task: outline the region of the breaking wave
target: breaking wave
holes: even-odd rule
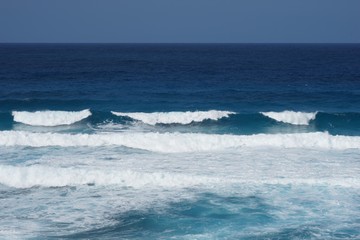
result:
[[[130,113],[116,112],[111,113],[117,116],[122,116],[129,117],[133,119],[138,120],[150,125],[161,124],[189,124],[192,122],[201,122],[205,120],[217,120],[222,118],[227,117],[231,114],[235,114],[234,112],[224,111],[211,110],[209,111],[198,111],[190,112],[192,111],[180,112],[155,112],[151,113],[135,112]]]
[[[296,125],[309,125],[310,121],[315,119],[317,112],[302,112],[288,111],[284,111],[282,112],[261,112],[264,116],[268,117],[277,121],[291,124]]]
[[[89,109],[80,111],[38,111],[34,112],[18,111],[13,111],[12,114],[14,118],[14,121],[34,126],[51,126],[70,125],[74,123],[82,120],[92,115]]]
[[[184,152],[217,151],[231,148],[254,147],[302,148],[321,149],[360,149],[360,137],[350,136],[334,136],[324,132],[306,133],[284,134],[267,134],[245,135],[230,135],[208,134],[186,133],[157,133],[153,132],[143,133],[139,132],[133,133],[81,134],[42,133],[36,133],[21,131],[2,131],[0,134],[0,146],[29,146],[33,147],[56,146],[66,147],[87,146],[93,147],[98,146],[116,145],[120,146],[157,152],[171,153]]]

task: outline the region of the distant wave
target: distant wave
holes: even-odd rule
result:
[[[211,120],[217,120],[222,118],[227,117],[231,114],[235,114],[234,112],[224,111],[211,110],[209,111],[198,111],[190,112],[192,111],[180,112],[155,112],[151,113],[135,112],[130,113],[116,112],[111,113],[117,116],[124,116],[129,117],[133,119],[138,120],[150,125],[161,124],[188,124],[192,122],[201,122],[208,119]]]
[[[89,109],[80,111],[38,111],[34,112],[18,111],[13,111],[12,114],[14,118],[14,121],[34,126],[50,126],[69,125],[82,120],[92,115]]]
[[[72,134],[50,133],[37,133],[21,131],[2,131],[0,134],[0,146],[30,146],[34,147],[55,146],[69,147],[84,146],[88,146],[93,147],[98,146],[115,145],[157,152],[171,153],[182,152],[215,151],[231,148],[254,147],[302,148],[321,149],[360,149],[360,137],[348,136],[334,136],[324,132],[306,133],[284,134],[267,134],[245,135],[228,135],[208,134],[186,133],[156,133],[152,132],[144,133],[119,133],[97,134]]]
[[[271,118],[279,122],[290,123],[288,124],[299,125],[309,125],[310,121],[315,119],[317,112],[302,112],[288,111],[285,111],[281,112],[260,112],[265,116]]]
[[[129,170],[117,170],[105,168],[93,169],[70,167],[66,168],[62,167],[54,167],[37,165],[29,166],[18,166],[0,165],[0,184],[17,188],[28,188],[37,186],[46,187],[59,187],[92,184],[100,186],[117,185],[135,188],[151,187],[176,188],[192,187],[210,184],[249,184],[296,185],[325,185],[358,188],[360,187],[360,181],[356,178],[279,178],[274,177],[266,178],[249,179],[239,178],[221,178],[206,176],[197,176],[165,172],[156,172],[152,173],[140,172]]]

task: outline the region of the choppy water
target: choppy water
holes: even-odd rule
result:
[[[254,45],[109,44],[105,45],[87,44],[0,44],[0,239],[100,238],[105,239],[346,239],[360,238],[360,75],[360,45],[288,45],[284,44]]]

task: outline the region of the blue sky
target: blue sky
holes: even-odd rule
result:
[[[129,43],[274,43],[280,42],[285,43],[360,43],[360,0],[191,0],[44,0],[0,0],[0,42],[50,42]]]

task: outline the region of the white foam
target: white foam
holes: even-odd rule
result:
[[[120,185],[126,187],[140,188],[148,186],[163,187],[168,187],[172,188],[177,187],[188,187],[208,183],[213,181],[217,182],[216,178],[212,179],[208,177],[184,175],[183,174],[167,173],[152,173],[138,172],[131,170],[120,171],[118,170],[103,169],[99,170],[82,168],[75,168],[71,167],[67,168],[59,168],[44,166],[39,166],[35,165],[31,166],[16,166],[0,165],[0,183],[11,187],[22,188],[27,188],[35,186],[54,187],[93,184],[102,186],[111,185]]]
[[[188,124],[192,122],[201,122],[205,120],[217,120],[225,117],[229,117],[230,114],[235,114],[234,112],[224,111],[211,110],[209,111],[198,111],[190,112],[192,111],[180,112],[155,112],[151,113],[135,112],[130,113],[116,112],[111,113],[117,116],[126,116],[143,122],[150,125],[161,124]]]
[[[288,124],[299,125],[309,125],[310,121],[315,119],[317,112],[302,112],[288,111],[285,111],[281,112],[260,112],[265,116],[271,118],[279,122],[290,123]]]
[[[298,148],[321,149],[360,149],[360,137],[354,136],[334,136],[324,132],[308,133],[284,134],[267,134],[245,135],[229,135],[207,134],[185,133],[153,133],[155,132],[144,133],[138,132],[134,133],[124,132],[126,133],[78,134],[40,133],[36,133],[21,131],[0,131],[0,146],[30,146],[34,147],[55,146],[69,147],[72,146],[89,146],[94,147],[98,146],[115,145],[157,152],[173,153],[180,152],[189,152],[212,151],[223,150],[231,148],[256,147]]]
[[[13,111],[12,114],[14,118],[14,121],[34,126],[50,126],[69,125],[82,120],[90,116],[91,114],[90,109],[79,111],[38,111],[34,112],[18,111]]]
[[[37,165],[27,166],[20,166],[0,165],[0,184],[17,188],[28,188],[36,186],[49,187],[55,187],[84,185],[88,184],[100,186],[104,186],[115,185],[123,187],[142,188],[146,187],[175,188],[183,188],[199,186],[210,186],[222,184],[241,184],[262,185],[266,184],[275,185],[309,185],[320,186],[318,185],[360,188],[360,179],[356,178],[275,178],[277,177],[264,178],[260,177],[247,179],[243,178],[223,178],[166,172],[155,172],[149,173],[130,170],[98,169],[77,168],[73,167],[63,168]]]

